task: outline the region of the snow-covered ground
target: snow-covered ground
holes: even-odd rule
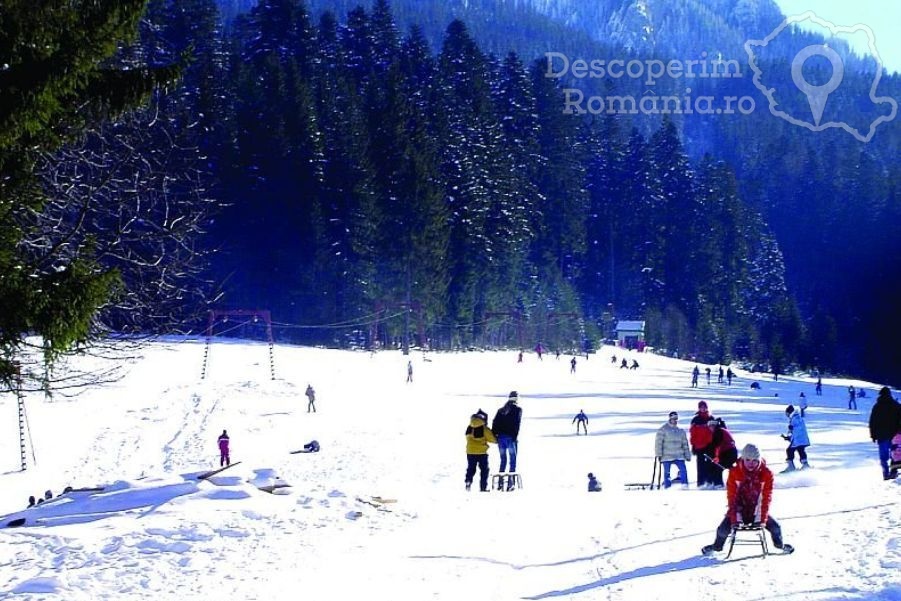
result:
[[[405,384],[407,359],[398,351],[370,353],[275,346],[276,380],[270,379],[267,345],[219,341],[213,345],[206,379],[201,379],[204,342],[169,340],[149,345],[119,382],[87,390],[75,398],[27,396],[29,469],[21,472],[15,397],[0,396],[0,599],[297,599],[438,600],[489,599],[770,600],[901,599],[901,481],[884,482],[866,424],[878,386],[857,381],[869,391],[856,412],[847,410],[847,381],[824,380],[823,396],[817,398],[811,378],[760,378],[761,391],[749,389],[755,375],[741,372],[731,388],[716,383],[689,388],[691,363],[643,353],[638,371],[622,370],[610,363],[612,347],[578,360],[577,374],[569,374],[569,357],[527,355],[518,365],[515,352],[413,353],[414,383]],[[811,471],[777,477],[772,510],[795,554],[762,558],[754,547],[737,547],[730,560],[699,556],[726,509],[723,490],[625,491],[624,483],[650,480],[655,431],[675,409],[686,428],[700,398],[727,422],[739,445],[757,443],[774,472],[784,465],[785,405],[807,393]],[[465,427],[479,407],[492,417],[512,389],[518,391],[523,412],[519,461],[524,487],[511,493],[464,491]],[[217,435],[226,428],[231,436],[234,467],[205,481],[195,476],[218,465]],[[27,497],[67,487],[104,487],[100,492],[76,492],[25,511]],[[571,419],[582,408],[590,417],[589,436],[576,436]],[[308,413],[304,390],[309,382],[316,389],[318,413]],[[313,438],[322,444],[318,454],[289,454]],[[589,470],[601,479],[603,493],[586,492]],[[257,488],[277,481],[292,485],[270,494]],[[26,527],[3,528],[16,517],[26,517]],[[370,505],[373,495],[397,501],[378,506]],[[495,447],[490,452],[492,471],[499,466]]]

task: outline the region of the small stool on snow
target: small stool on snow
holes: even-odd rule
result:
[[[769,554],[766,538],[766,532],[762,524],[740,524],[733,529],[729,538],[729,546],[726,558],[730,558],[734,545],[760,545],[764,556]],[[739,537],[740,533],[744,536]]]
[[[516,473],[501,473],[492,475],[492,489],[500,491],[511,491],[517,488],[522,488],[522,480],[520,474]]]

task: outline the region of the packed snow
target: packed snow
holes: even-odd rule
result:
[[[689,388],[693,363],[606,347],[588,357],[578,355],[576,374],[570,373],[570,355],[518,358],[515,351],[448,353],[357,352],[276,345],[272,380],[267,344],[218,340],[211,345],[203,380],[204,340],[165,339],[148,345],[115,382],[83,389],[75,396],[27,394],[26,470],[21,471],[16,396],[0,394],[0,599],[354,599],[381,600],[541,599],[630,600],[901,600],[901,480],[884,481],[866,424],[879,385],[824,378],[823,396],[815,396],[813,377],[772,377],[739,370],[731,387],[701,378],[699,388]],[[739,444],[755,443],[775,473],[785,466],[785,407],[804,391],[809,401],[810,469],[777,477],[771,510],[795,554],[761,557],[760,546],[736,546],[731,558],[701,556],[725,510],[725,491],[695,488],[695,461],[688,465],[692,486],[660,490],[627,490],[625,484],[651,481],[655,432],[675,409],[685,429],[702,398],[726,422]],[[513,389],[523,410],[518,463],[523,487],[511,492],[464,490],[465,431],[472,413],[482,408],[491,418]],[[217,438],[224,428],[230,433],[232,467],[205,480],[197,477],[220,466]],[[108,370],[110,361],[82,356],[58,369]],[[847,410],[849,383],[868,391],[855,410]],[[577,436],[572,420],[581,408],[589,416],[588,435]],[[638,370],[621,369],[610,361],[612,355],[640,361]],[[49,489],[55,497],[28,510],[27,499]],[[290,454],[315,438],[322,445],[319,453]],[[587,493],[587,472],[597,475],[603,491]],[[316,413],[307,412],[306,385],[316,390]],[[494,445],[489,454],[492,473],[499,467]],[[414,362],[413,383],[407,383],[407,360]],[[58,494],[66,487],[93,489]]]

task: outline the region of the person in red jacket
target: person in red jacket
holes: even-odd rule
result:
[[[727,499],[727,513],[717,529],[714,543],[703,547],[702,552],[705,556],[722,550],[725,542],[730,533],[740,525],[763,525],[770,533],[774,546],[786,553],[792,553],[795,549],[783,541],[781,528],[777,521],[769,515],[773,486],[773,474],[760,455],[759,449],[754,444],[748,444],[741,450],[741,457],[730,471],[726,487]]]
[[[217,441],[220,452],[220,466],[230,465],[229,442],[229,437],[226,430],[223,430],[222,434],[219,436]]]
[[[713,442],[713,433],[707,425],[714,417],[709,413],[707,403],[701,400],[698,404],[698,411],[690,422],[689,437],[692,453],[697,456],[697,484],[699,488],[709,485],[714,485],[714,480],[710,470],[718,470],[716,466],[711,465],[709,461],[704,459],[703,454],[712,457],[714,453]]]
[[[738,453],[734,439],[728,430],[725,423],[722,419],[713,419],[708,422],[708,426],[712,433],[712,439],[711,443],[715,453],[712,456],[713,464],[709,475],[715,487],[723,487],[723,472],[728,469],[731,469],[737,460]]]

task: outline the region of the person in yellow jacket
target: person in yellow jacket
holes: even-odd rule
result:
[[[466,439],[467,467],[465,478],[465,490],[470,490],[477,465],[480,471],[480,490],[484,492],[488,491],[488,478],[489,474],[488,455],[489,443],[497,443],[495,435],[487,425],[487,414],[480,409],[471,416],[470,423],[465,432]]]

